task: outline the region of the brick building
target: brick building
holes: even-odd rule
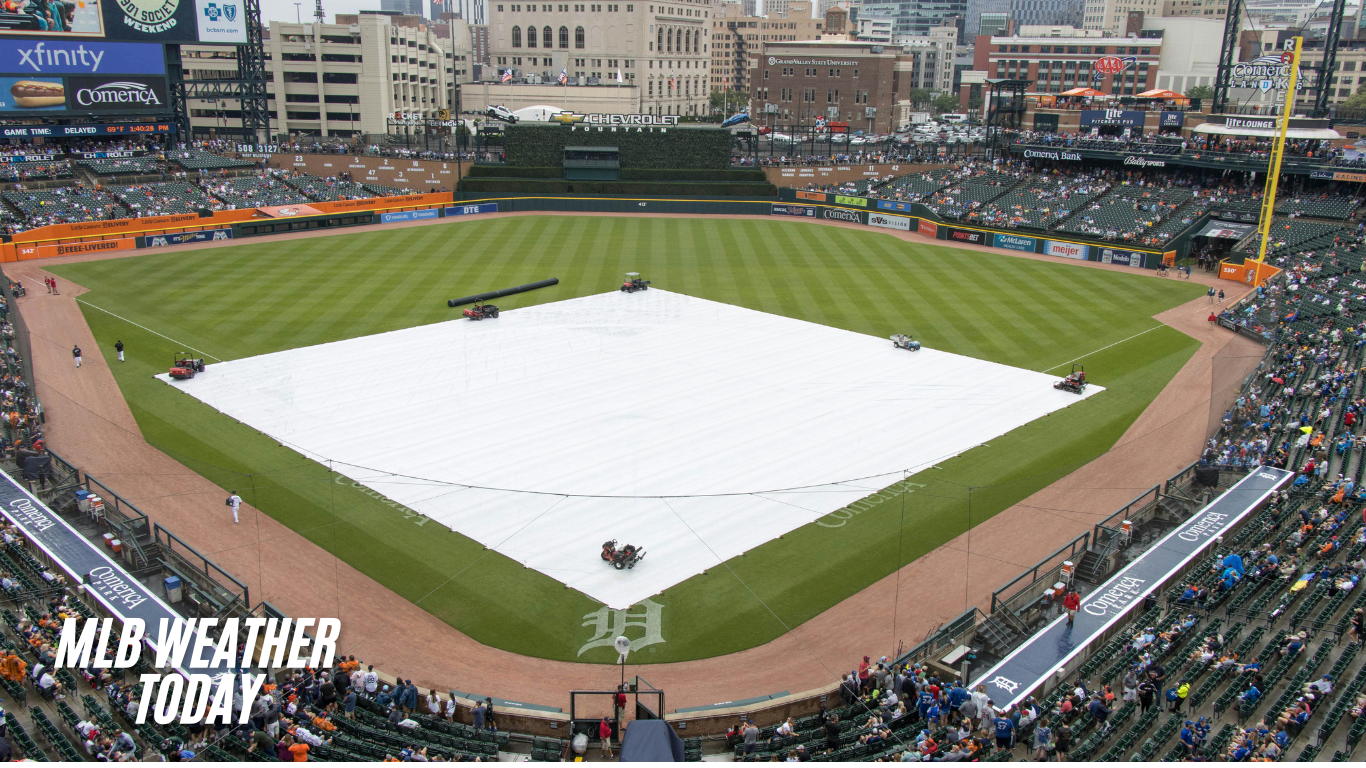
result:
[[[750,58],[751,114],[757,123],[770,126],[811,125],[820,117],[849,122],[849,129],[882,134],[890,133],[896,128],[898,93],[910,88],[901,84],[897,64],[902,55],[899,47],[844,40],[818,40],[805,42],[773,43],[764,46],[763,53]]]
[[[1079,29],[1076,36],[1023,37],[977,36],[974,51],[974,70],[987,72],[986,77],[1028,80],[1033,84],[1029,91],[1040,93],[1060,93],[1078,87],[1090,87],[1108,94],[1131,96],[1156,88],[1156,78],[1161,56],[1162,38],[1121,38],[1081,35]],[[1129,60],[1122,72],[1102,75],[1099,81],[1093,77],[1095,63],[1106,56]]]
[[[752,53],[763,50],[764,43],[812,40],[820,37],[823,33],[824,20],[811,18],[811,2],[792,0],[787,6],[788,15],[784,18],[775,11],[764,17],[743,16],[743,4],[727,2],[713,6],[711,45],[711,91],[726,90],[748,91],[749,60]]]

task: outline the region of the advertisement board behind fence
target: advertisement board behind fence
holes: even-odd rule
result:
[[[887,215],[879,213],[872,213],[870,212],[868,216],[868,225],[905,231],[909,231],[911,219],[908,217]]]
[[[995,234],[993,237],[993,246],[999,248],[1028,252],[1033,253],[1036,249],[1036,239],[1034,238],[1005,234]]]
[[[823,218],[830,220],[842,221],[853,223],[862,223],[862,217],[860,212],[834,208],[823,208]]]
[[[189,243],[231,239],[232,229],[217,229],[164,235],[153,235],[146,238],[147,247],[158,247]]]
[[[428,209],[408,211],[381,213],[381,223],[397,222],[437,218],[440,214],[436,208]]]
[[[948,228],[948,235],[947,239],[962,242],[973,244],[983,244],[986,240],[985,233],[979,231],[956,229],[958,228]]]
[[[1044,254],[1079,260],[1087,260],[1089,256],[1089,246],[1086,245],[1047,240],[1045,244]]]
[[[1100,261],[1104,263],[1125,265],[1139,268],[1143,267],[1145,254],[1126,250],[1107,248],[1100,248]]]

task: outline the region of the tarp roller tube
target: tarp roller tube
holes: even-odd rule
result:
[[[555,285],[559,283],[558,277],[515,287],[448,300],[448,306],[452,308],[466,304],[479,302]]]

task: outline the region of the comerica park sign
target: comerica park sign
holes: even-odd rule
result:
[[[1230,73],[1230,88],[1252,88],[1265,92],[1273,90],[1286,90],[1288,86],[1293,55],[1290,51],[1277,54],[1271,54],[1259,57],[1247,62],[1241,62],[1233,66]],[[1306,86],[1306,79],[1301,71],[1297,76],[1297,91],[1305,90]]]

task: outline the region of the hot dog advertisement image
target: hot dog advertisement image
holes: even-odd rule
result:
[[[65,86],[61,78],[40,78],[35,79],[11,77],[0,77],[0,112],[26,112],[64,109],[66,102]]]

